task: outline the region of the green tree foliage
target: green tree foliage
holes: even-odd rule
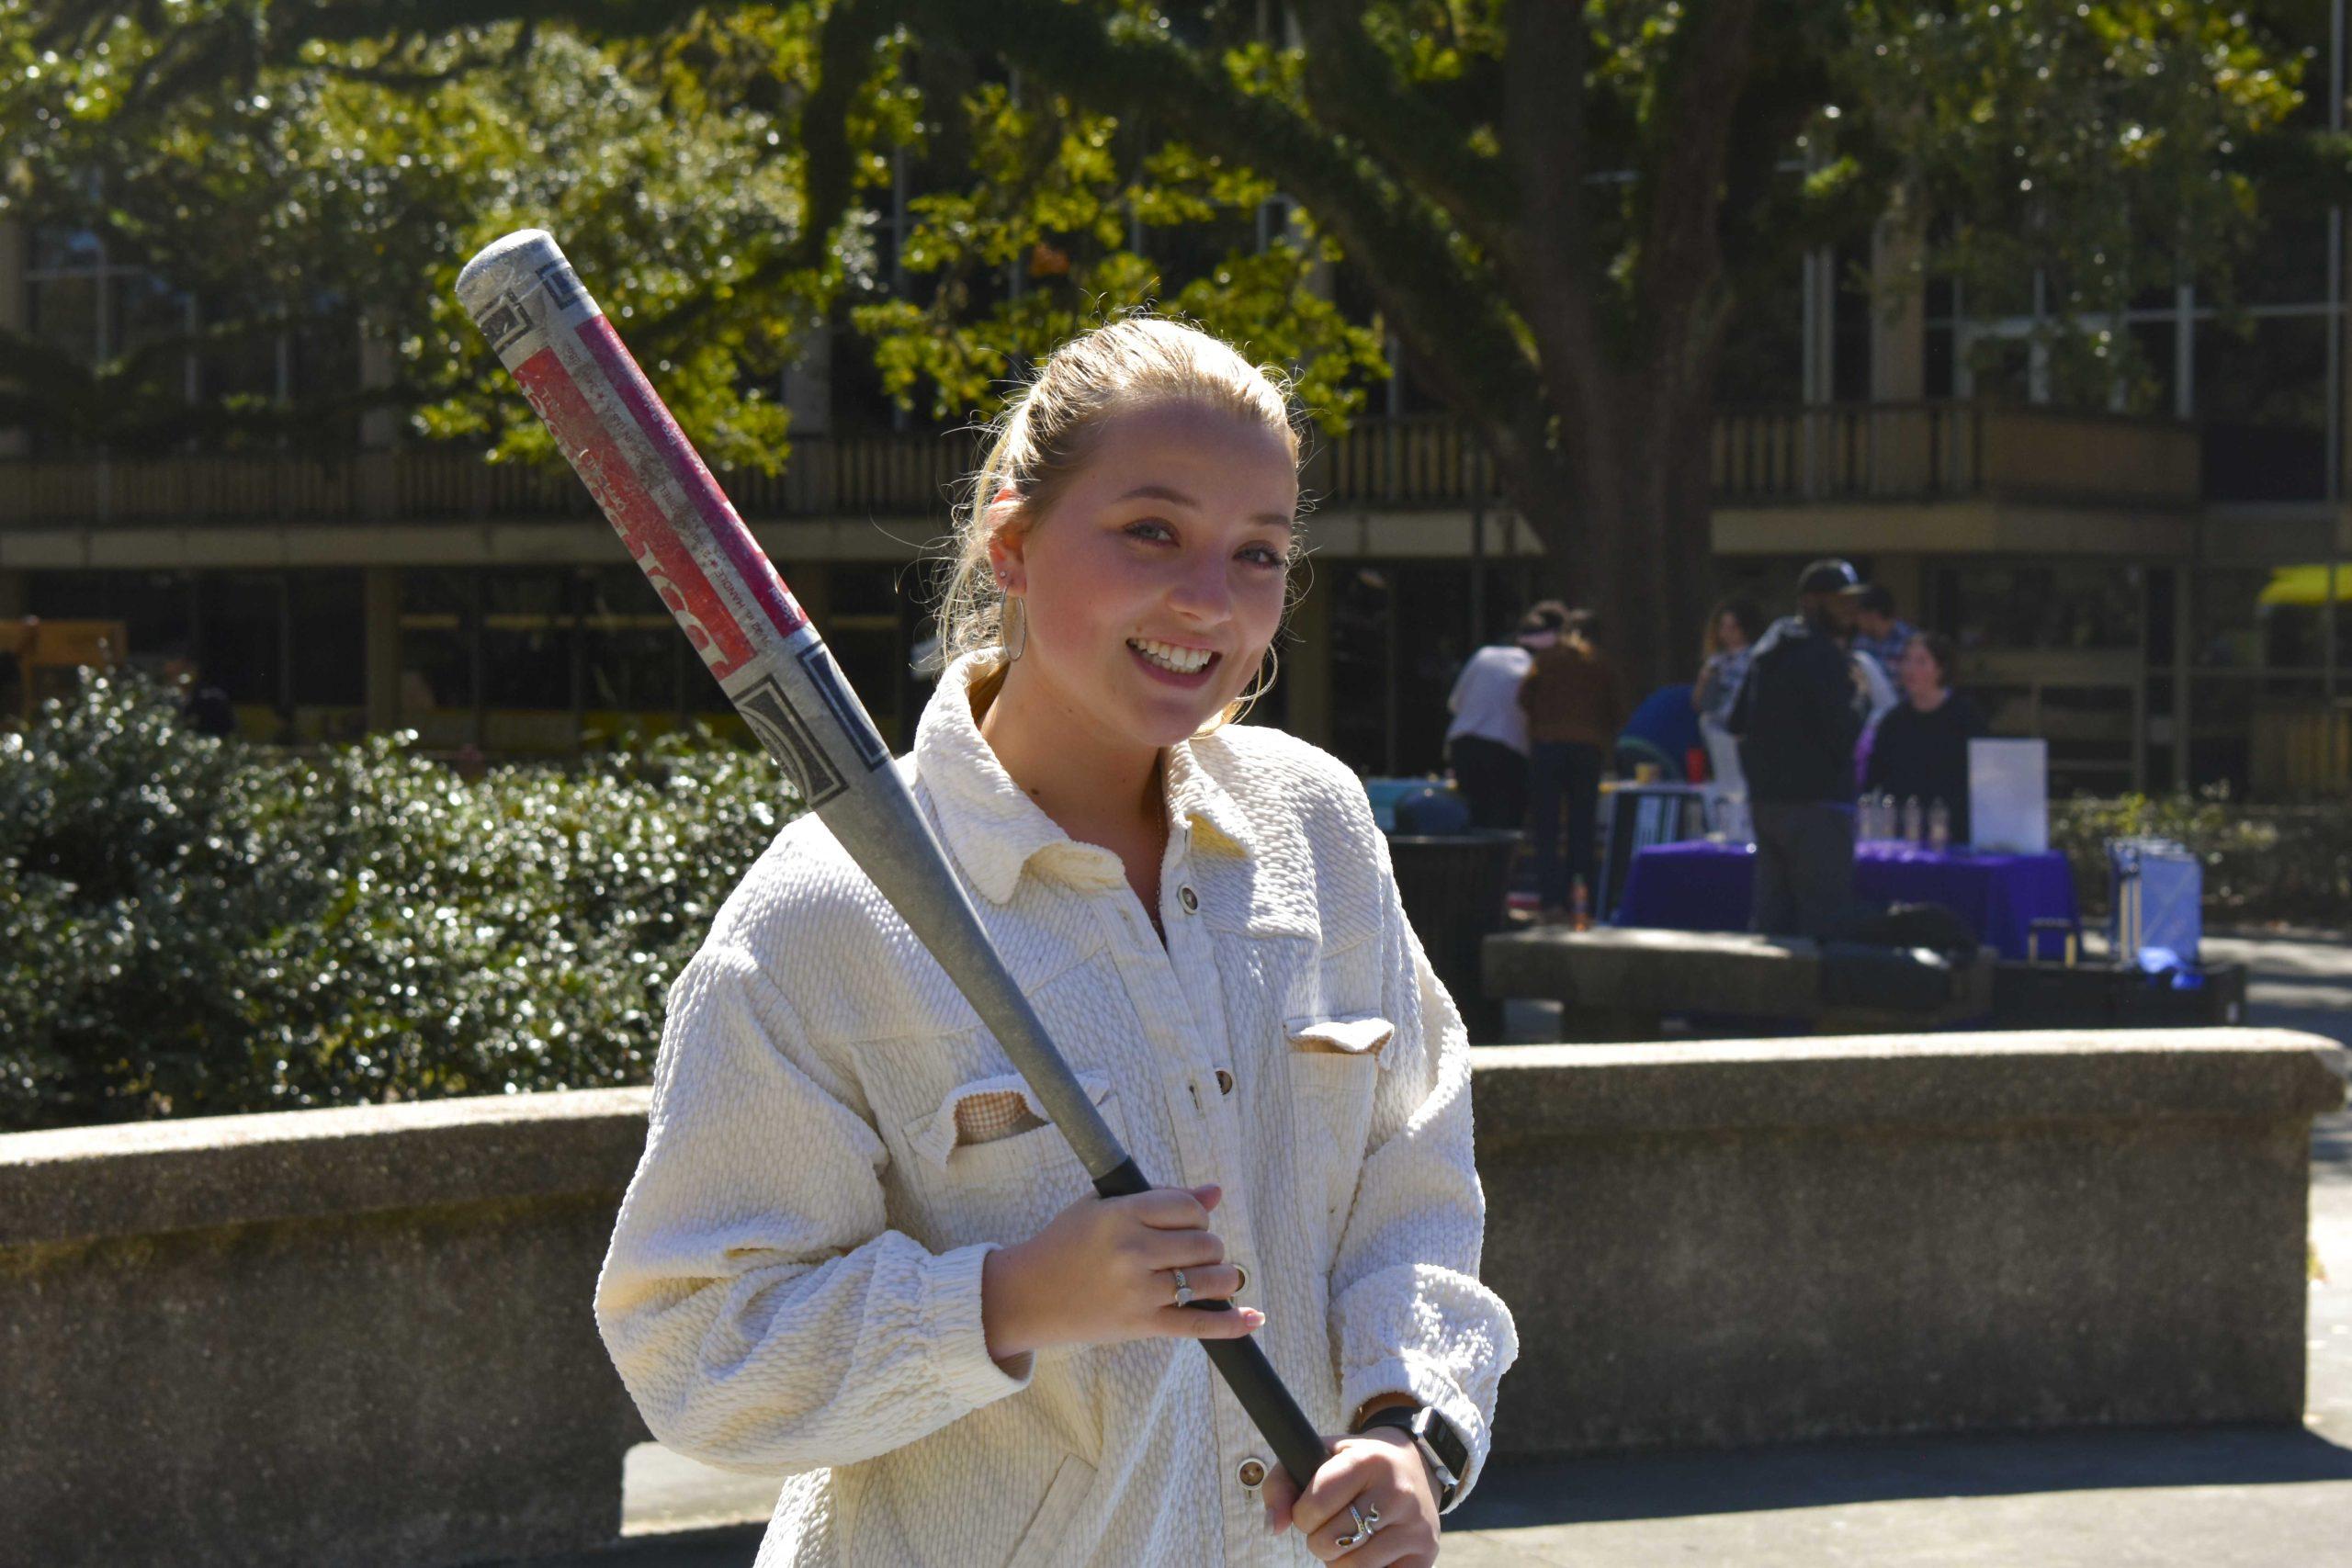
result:
[[[521,226],[555,231],[699,446],[718,463],[775,469],[790,452],[777,383],[814,322],[837,316],[868,335],[888,389],[950,423],[996,407],[1007,376],[1094,318],[1149,303],[1183,311],[1298,373],[1302,399],[1340,420],[1380,365],[1377,333],[1342,315],[1309,284],[1330,253],[1303,224],[1260,254],[1255,210],[1272,192],[1261,178],[1164,147],[1047,94],[1030,102],[944,58],[885,73],[841,110],[866,187],[910,174],[924,191],[903,244],[886,265],[873,212],[801,246],[802,157],[794,113],[809,81],[820,9],[801,5],[686,10],[647,6],[282,7],[192,0],[127,7],[31,6],[0,18],[1,214],[107,234],[116,261],[154,268],[199,298],[208,346],[273,337],[289,325],[328,337],[360,325],[398,350],[398,385],[280,407],[250,393],[187,406],[180,333],[150,334],[94,370],[31,340],[12,344],[41,367],[25,389],[0,392],[0,423],[23,423],[121,446],[182,437],[348,440],[350,414],[371,405],[405,411],[417,435],[483,440],[499,457],[552,458],[548,442],[449,297],[457,267],[483,242]],[[1172,270],[1136,253],[1129,242],[1181,229],[1187,243]]]
[[[702,938],[725,895],[797,805],[760,754],[674,738],[566,772],[508,767],[469,784],[396,736],[300,759],[196,735],[165,693],[143,682],[93,680],[73,705],[52,705],[29,733],[0,733],[0,1129],[644,1082],[650,1075],[667,987]]]
[[[501,457],[553,457],[543,429],[487,355],[449,291],[459,265],[481,243],[532,224],[554,229],[713,458],[773,467],[786,449],[786,412],[774,394],[797,331],[832,285],[815,271],[782,270],[747,295],[735,288],[797,234],[798,161],[786,151],[780,80],[805,42],[781,16],[760,27],[696,21],[654,39],[602,42],[578,30],[497,21],[433,34],[301,41],[270,63],[266,21],[249,6],[192,3],[118,10],[54,34],[0,18],[0,169],[11,169],[6,212],[105,234],[113,262],[148,267],[197,297],[201,350],[221,355],[290,330],[331,364],[351,362],[345,391],[311,391],[294,407],[246,389],[188,407],[182,389],[186,335],[154,332],[95,368],[49,351],[41,375],[0,403],[0,423],[24,423],[122,447],[196,434],[213,444],[289,436],[347,447],[356,412],[386,406],[408,415],[417,434],[481,440]],[[374,393],[360,389],[356,365],[363,333],[393,350],[397,382]],[[216,28],[256,24],[224,53]]]

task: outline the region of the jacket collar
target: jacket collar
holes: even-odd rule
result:
[[[1032,860],[1076,883],[1106,882],[1122,874],[1109,851],[1074,841],[1018,788],[1000,762],[972,713],[970,688],[975,678],[989,668],[993,654],[974,652],[956,660],[944,673],[919,722],[913,750],[916,773],[931,798],[941,837],[975,887],[993,903],[1006,904]],[[1237,802],[1204,764],[1195,741],[1181,741],[1166,749],[1164,781],[1171,833],[1194,833],[1199,846],[1247,857],[1253,852],[1254,832]]]

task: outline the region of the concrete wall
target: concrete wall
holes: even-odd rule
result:
[[[620,1090],[220,1119],[0,1137],[0,1563],[378,1565],[453,1563],[591,1547],[618,1535],[622,1454],[646,1435],[605,1358],[589,1313],[592,1288],[622,1189],[643,1143],[644,1091]]]
[[[2139,1035],[1960,1036],[1684,1046],[1525,1047],[1481,1051],[1476,1094],[1490,1218],[1486,1276],[1517,1311],[1524,1353],[1504,1385],[1498,1450],[1514,1456],[1647,1443],[1723,1443],[1871,1432],[2138,1421],[2297,1420],[2301,1407],[2307,1122],[2342,1097],[2323,1040],[2269,1031]],[[614,1090],[0,1136],[0,1564],[401,1564],[465,1562],[586,1547],[617,1532],[622,1451],[644,1435],[593,1331],[590,1292],[620,1191],[642,1143],[645,1091]]]
[[[1478,1077],[1479,1162],[1490,1202],[1486,1277],[1520,1317],[1523,1357],[1504,1383],[1498,1447],[1513,1454],[1555,1454],[1645,1445],[1726,1445],[1858,1434],[2164,1423],[2300,1422],[2303,1407],[2309,1119],[2342,1102],[2341,1052],[2319,1038],[2267,1030],[1921,1036],[1666,1046],[1536,1046],[1482,1051]]]

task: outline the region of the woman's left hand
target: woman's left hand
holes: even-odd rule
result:
[[[1298,1495],[1286,1471],[1272,1466],[1262,1491],[1270,1533],[1295,1526],[1305,1535],[1309,1551],[1317,1560],[1344,1563],[1350,1568],[1427,1568],[1436,1561],[1441,1524],[1430,1477],[1411,1438],[1393,1428],[1376,1427],[1369,1432],[1328,1438],[1335,1451],[1304,1495]],[[1380,1529],[1362,1544],[1347,1550],[1337,1543],[1357,1528],[1351,1506],[1369,1516],[1377,1507]]]

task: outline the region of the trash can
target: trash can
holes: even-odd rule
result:
[[[1402,905],[1436,973],[1464,1018],[1472,1043],[1493,1043],[1502,1039],[1502,1007],[1484,995],[1480,953],[1485,937],[1506,927],[1510,872],[1524,836],[1514,830],[1484,830],[1448,835],[1392,835],[1388,841]]]

